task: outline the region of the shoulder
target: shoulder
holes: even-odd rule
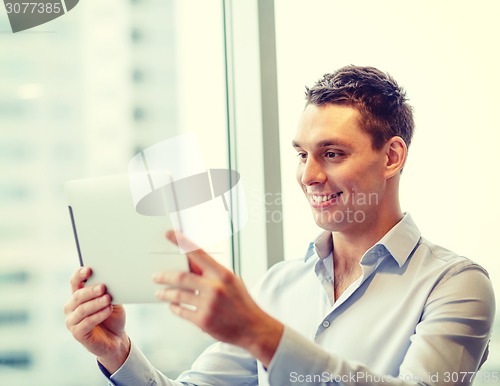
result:
[[[474,303],[476,307],[487,309],[492,313],[494,313],[495,298],[492,284],[486,269],[469,258],[464,256],[459,255],[441,246],[435,244],[424,238],[422,238],[415,253],[419,267],[429,272],[434,272],[435,280],[433,288],[429,297],[429,302],[441,303],[441,301],[450,301],[451,298],[456,302]]]
[[[469,258],[458,254],[448,249],[433,243],[426,238],[422,237],[415,251],[413,258],[417,264],[430,270],[441,271],[441,281],[465,271],[476,271],[478,275],[486,277],[489,281],[489,276],[486,269]]]

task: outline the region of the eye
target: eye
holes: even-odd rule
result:
[[[340,156],[343,154],[336,152],[332,151],[328,151],[326,152],[325,153],[325,157],[328,158],[335,158]]]
[[[305,161],[307,158],[307,153],[305,152],[298,152],[297,156],[301,162],[305,162]]]

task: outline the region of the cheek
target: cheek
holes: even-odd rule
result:
[[[351,167],[340,170],[337,170],[336,177],[335,176],[336,183],[339,187],[351,194],[366,192],[366,193],[370,191],[374,188],[373,183],[376,177],[372,173],[365,168],[359,167]]]
[[[379,194],[381,189],[381,180],[378,175],[376,171],[372,171],[374,172],[363,173],[357,176],[355,180],[350,181],[351,192],[355,193],[364,197],[373,194]]]
[[[383,180],[383,167],[381,167],[381,160],[377,157],[367,157],[360,162],[355,166],[351,167],[351,182],[355,185],[368,189],[375,184],[376,185],[378,181]]]
[[[337,168],[334,173],[330,173],[329,178],[332,183],[345,190],[350,191],[358,188],[360,179],[362,182],[362,178],[359,177],[359,173],[357,169],[346,165],[345,167]]]
[[[303,186],[302,181],[302,169],[301,165],[299,165],[296,170],[296,179],[298,183],[301,187]]]

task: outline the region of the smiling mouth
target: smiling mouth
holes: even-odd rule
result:
[[[344,192],[342,191],[339,192],[327,195],[319,195],[311,194],[310,196],[313,204],[319,205],[329,203],[331,203],[329,202],[335,200]]]

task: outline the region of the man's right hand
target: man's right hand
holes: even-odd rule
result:
[[[66,326],[76,340],[96,356],[98,360],[111,374],[120,368],[128,356],[130,349],[130,341],[125,331],[126,314],[122,305],[111,305],[111,297],[106,291],[105,286],[101,284],[85,287],[84,283],[92,274],[91,269],[86,266],[75,271],[70,280],[72,295],[64,308],[66,319]]]

